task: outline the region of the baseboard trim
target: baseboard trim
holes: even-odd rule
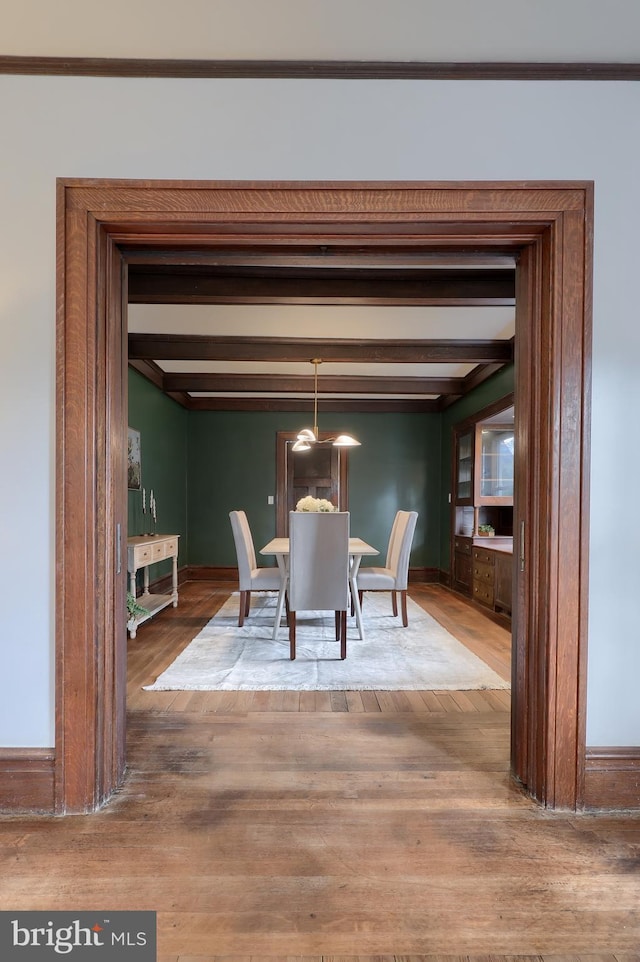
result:
[[[229,567],[198,565],[190,565],[187,569],[187,580],[198,581],[218,581],[225,582],[238,583],[238,571],[237,567]]]
[[[238,583],[238,571],[236,567],[230,567],[189,565],[185,570],[186,574],[184,580],[203,581],[216,581]],[[421,567],[414,567],[409,570],[409,583],[438,583],[440,576],[439,570],[435,568]]]
[[[586,751],[584,805],[585,809],[606,810],[621,810],[640,809],[640,747],[588,747]]]
[[[54,813],[54,750],[50,748],[0,748],[0,813]]]
[[[171,593],[173,585],[172,580],[172,574],[168,573],[150,582],[150,590],[154,593]],[[183,564],[178,570],[178,587],[190,580],[189,573],[189,567]]]
[[[408,579],[409,583],[438,583],[440,576],[439,570],[436,568],[424,567],[410,567],[408,574]]]

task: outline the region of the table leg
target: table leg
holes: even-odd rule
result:
[[[358,594],[357,581],[357,574],[361,563],[362,555],[353,555],[350,567],[349,580],[351,591],[354,611],[360,640],[364,640],[364,631],[361,608]]]
[[[177,555],[174,555],[172,561],[172,605],[175,609],[178,605],[178,583],[177,560]]]
[[[288,579],[288,570],[285,556],[280,554],[276,556],[281,579],[281,583],[278,598],[272,637],[275,641],[279,629],[285,602]]]

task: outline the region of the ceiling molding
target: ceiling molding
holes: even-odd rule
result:
[[[324,79],[478,80],[640,81],[640,63],[586,62],[433,62],[411,61],[254,60],[165,59],[31,56],[0,56],[0,74],[159,78]]]

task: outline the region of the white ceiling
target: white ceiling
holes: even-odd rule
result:
[[[250,337],[254,336],[368,339],[510,339],[515,333],[515,307],[462,307],[274,305],[160,305],[130,304],[128,317],[129,331],[133,333],[179,334]],[[319,368],[319,380],[324,375],[425,377],[462,377],[472,370],[473,364],[424,364],[334,363],[324,362]],[[173,361],[157,360],[158,366],[167,373],[275,374],[310,376],[313,372],[312,364],[297,362],[269,362]],[[219,396],[230,397],[239,396],[232,392],[221,392]],[[344,397],[348,395],[325,393],[323,397]],[[207,392],[191,392],[194,397],[207,396]],[[381,395],[367,394],[359,396],[374,399]],[[309,395],[302,393],[296,396],[306,399]],[[265,393],[257,396],[269,397],[274,395]],[[435,397],[425,392],[424,398]]]

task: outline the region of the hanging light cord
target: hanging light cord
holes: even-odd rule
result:
[[[318,366],[321,362],[318,358],[313,358],[314,370],[314,426],[313,430],[317,440],[319,438],[319,434],[317,422],[318,390]]]

